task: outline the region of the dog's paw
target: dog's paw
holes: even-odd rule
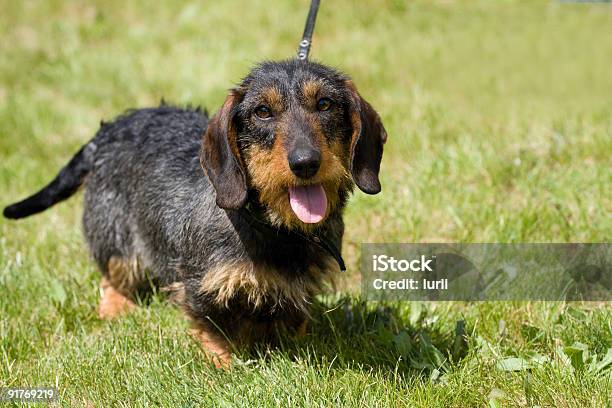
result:
[[[135,303],[123,295],[111,286],[109,282],[103,277],[100,287],[101,296],[98,308],[98,318],[106,320],[110,320],[133,311],[136,307]]]

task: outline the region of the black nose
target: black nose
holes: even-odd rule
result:
[[[295,148],[288,156],[289,167],[295,175],[301,178],[309,178],[314,176],[320,167],[321,157],[320,152],[311,148]]]

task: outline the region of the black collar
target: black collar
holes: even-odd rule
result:
[[[239,210],[240,214],[246,218],[250,226],[263,232],[278,236],[296,237],[311,244],[315,245],[324,250],[335,259],[342,272],[346,271],[346,266],[339,250],[326,236],[319,234],[311,234],[307,235],[296,230],[292,230],[282,227],[275,227],[260,219],[252,212],[250,203],[248,203]]]

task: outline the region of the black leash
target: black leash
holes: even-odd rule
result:
[[[335,259],[342,272],[346,271],[346,267],[340,252],[332,242],[324,236],[315,234],[307,235],[295,230],[289,230],[285,228],[277,228],[261,220],[253,214],[250,208],[250,204],[246,204],[240,211],[242,215],[246,218],[251,226],[258,229],[262,232],[266,232],[272,235],[277,236],[297,237],[324,250]]]
[[[302,39],[299,45],[297,57],[298,60],[306,60],[308,57],[310,48],[312,41],[312,37],[314,29],[317,13],[319,6],[320,0],[312,0],[305,27]]]

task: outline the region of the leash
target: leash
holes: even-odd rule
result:
[[[307,60],[309,53],[310,48],[312,41],[312,37],[314,29],[317,13],[319,6],[320,0],[312,0],[309,12],[307,18],[302,39],[299,44],[298,52],[297,57],[298,60]]]
[[[249,221],[249,225],[257,229],[261,232],[266,232],[276,236],[297,237],[324,250],[334,258],[342,272],[346,271],[346,267],[340,252],[332,242],[324,236],[315,234],[307,235],[295,230],[291,230],[284,228],[277,228],[259,219],[251,210],[251,204],[249,203],[238,211]]]

